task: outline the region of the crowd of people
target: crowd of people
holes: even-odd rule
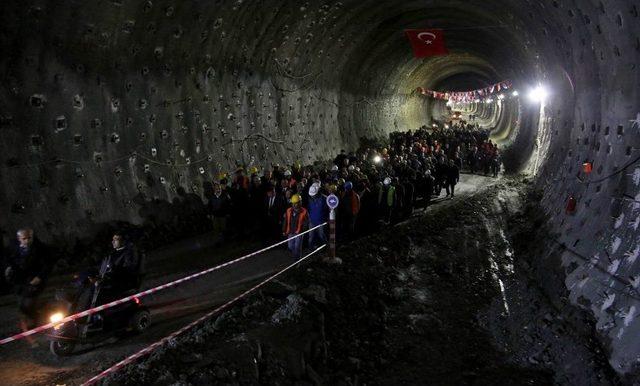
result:
[[[284,167],[274,163],[271,168],[260,172],[255,166],[248,169],[239,166],[232,175],[222,174],[214,184],[214,195],[209,199],[208,211],[221,242],[235,236],[243,237],[249,233],[262,235],[264,241],[273,241],[300,233],[327,220],[329,209],[325,202],[327,195],[334,194],[340,199],[336,211],[338,240],[350,240],[372,231],[377,227],[396,223],[409,217],[416,207],[427,207],[433,198],[440,197],[444,189],[445,198],[453,199],[462,169],[496,177],[501,167],[500,154],[497,146],[489,138],[489,130],[462,123],[440,128],[421,128],[415,131],[391,133],[388,145],[364,146],[354,152],[341,151],[330,164],[318,164],[304,167],[299,164]],[[310,248],[326,240],[325,232],[321,229],[313,231],[308,240]],[[302,238],[290,247],[295,257],[300,257]]]
[[[425,208],[445,191],[445,198],[453,199],[463,168],[473,174],[479,172],[496,177],[500,169],[500,156],[498,148],[489,138],[489,131],[465,123],[439,128],[421,128],[415,131],[392,133],[386,145],[365,145],[355,152],[341,151],[331,163],[318,163],[314,166],[303,166],[298,163],[288,166],[273,164],[271,168],[261,171],[254,167],[238,167],[231,176],[223,172],[213,184],[213,190],[208,196],[207,215],[212,222],[218,244],[259,234],[263,242],[269,243],[289,238],[288,247],[295,259],[300,258],[304,244],[313,249],[326,243],[327,227],[316,227],[327,221],[330,212],[325,198],[334,193],[340,200],[335,210],[338,241],[347,241],[408,218],[416,208]],[[35,238],[32,228],[18,230],[16,239],[5,255],[2,265],[6,282],[11,283],[19,298],[19,307],[31,327],[37,318],[36,301],[43,289],[51,267],[46,247]],[[97,272],[104,276],[106,265],[115,281],[111,288],[132,288],[139,284],[140,263],[130,242],[125,242],[123,233],[113,234],[113,250],[101,263]],[[308,237],[293,237],[310,229]]]

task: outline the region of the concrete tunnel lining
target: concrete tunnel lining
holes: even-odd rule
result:
[[[429,122],[443,107],[414,93],[417,86],[443,89],[459,86],[454,77],[461,74],[482,83],[510,79],[521,92],[541,81],[553,92],[542,110],[524,100],[508,104],[499,112],[479,111],[498,125],[495,135],[506,147],[505,163],[531,174],[544,193],[542,203],[559,240],[593,260],[587,263],[568,251],[560,253],[570,299],[595,315],[598,331],[609,343],[611,364],[620,372],[633,371],[640,354],[638,339],[637,302],[623,295],[624,286],[593,267],[600,264],[638,290],[639,168],[631,164],[639,147],[640,26],[637,1],[423,1],[354,1],[306,3],[287,1],[102,1],[94,3],[36,0],[1,4],[2,85],[0,89],[2,185],[0,195],[3,211],[0,226],[7,231],[31,223],[45,240],[74,238],[80,234],[95,234],[102,224],[116,220],[139,223],[138,195],[172,201],[179,186],[203,196],[203,183],[238,163],[313,162],[342,148],[353,149],[362,137],[381,137],[394,130],[410,130]],[[413,59],[402,29],[423,26],[426,19],[435,27],[451,28],[446,37],[451,56],[420,60]],[[569,194],[578,199],[578,212],[572,217],[562,213]],[[594,163],[593,177],[580,175],[580,165],[587,160]],[[628,170],[598,183],[586,182],[608,176],[625,166]],[[456,29],[471,25],[506,27],[475,30]],[[550,288],[553,294],[566,289]]]

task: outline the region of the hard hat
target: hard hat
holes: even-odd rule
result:
[[[388,177],[387,177],[383,180],[383,184],[386,186],[390,185],[391,181],[392,180]]]
[[[287,177],[291,176],[291,171],[289,170],[285,170],[284,172],[284,176]]]
[[[355,166],[353,165],[349,165],[348,167],[348,171],[353,171],[355,168]]]
[[[254,174],[258,173],[258,168],[255,166],[254,166],[250,168],[249,171],[250,174]]]
[[[388,151],[387,148],[383,148],[382,150],[382,154],[385,155],[389,152]]]
[[[312,197],[316,196],[318,192],[319,188],[319,187],[316,183],[312,184],[309,190],[309,195]]]
[[[223,172],[222,172],[218,174],[218,180],[222,180],[226,178],[227,178],[227,174]]]
[[[345,191],[346,190],[350,190],[354,187],[353,186],[352,182],[348,181],[344,184]]]
[[[293,194],[291,198],[291,202],[292,204],[296,204],[300,202],[301,200],[301,198],[299,194]]]
[[[339,169],[337,165],[333,165],[331,168],[332,173],[333,172],[337,172]]]

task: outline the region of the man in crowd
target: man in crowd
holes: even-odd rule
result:
[[[223,190],[220,183],[214,183],[214,194],[210,198],[208,204],[208,213],[213,223],[213,228],[215,236],[217,239],[216,243],[219,244],[224,241],[227,235],[227,223],[230,212],[231,204],[231,199],[227,192]]]
[[[32,328],[37,323],[38,317],[37,301],[44,288],[50,269],[50,258],[49,253],[46,248],[39,240],[35,238],[33,230],[29,228],[22,228],[16,232],[16,241],[11,245],[7,259],[5,274],[6,280],[13,285],[19,301],[19,309],[22,314],[21,325],[23,329]]]
[[[459,167],[455,164],[454,160],[450,160],[448,167],[446,171],[446,189],[447,197],[454,198],[455,188],[456,185],[459,181]]]
[[[309,195],[308,207],[309,219],[309,223],[310,229],[327,221],[328,215],[328,208],[326,202],[326,196],[320,192],[321,187],[319,183],[315,183],[310,186],[308,195]],[[326,243],[325,227],[320,227],[309,232],[309,246],[312,250]]]
[[[274,188],[276,187],[270,185],[267,188],[263,212],[263,233],[265,241],[274,241],[278,239],[281,233],[282,227],[282,221],[287,205],[284,195]]]
[[[120,232],[114,232],[111,242],[112,250],[101,262],[97,268],[92,268],[79,275],[76,280],[77,292],[75,301],[76,307],[74,312],[79,312],[90,308],[95,294],[97,302],[94,306],[115,300],[125,296],[127,291],[136,290],[140,287],[141,282],[142,268],[140,258],[133,244],[125,240],[124,234]]]
[[[283,221],[283,236],[289,239],[288,244],[288,248],[291,252],[294,259],[301,259],[304,236],[298,236],[308,228],[309,224],[309,220],[307,210],[301,206],[301,197],[297,194],[291,195],[291,207],[286,210]]]

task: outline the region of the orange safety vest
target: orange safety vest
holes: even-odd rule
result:
[[[307,216],[307,211],[304,207],[300,207],[299,212],[297,219],[298,221],[295,234],[301,233],[304,222]],[[286,214],[286,222],[285,235],[289,235],[291,227],[290,228],[293,208],[288,208]]]

